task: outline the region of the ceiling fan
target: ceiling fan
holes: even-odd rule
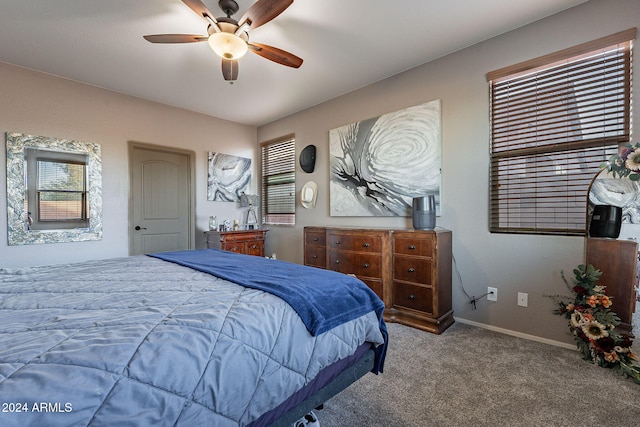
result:
[[[294,68],[299,68],[303,61],[298,56],[278,48],[263,44],[249,42],[248,31],[267,23],[279,15],[291,5],[294,0],[259,0],[252,5],[241,18],[239,22],[231,17],[240,8],[235,0],[219,0],[218,5],[227,16],[215,18],[201,0],[183,0],[181,1],[208,22],[207,35],[170,34],[147,35],[143,38],[152,43],[187,43],[207,41],[214,52],[222,58],[222,72],[224,79],[232,84],[238,77],[238,60],[249,50],[271,61]]]

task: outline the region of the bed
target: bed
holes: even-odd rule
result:
[[[363,283],[351,276],[275,260],[210,249],[128,257],[63,265],[0,270],[0,426],[112,425],[241,426],[289,425],[368,372],[382,373],[388,338],[382,315],[384,305]]]

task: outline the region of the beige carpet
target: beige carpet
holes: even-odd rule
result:
[[[384,373],[379,375],[368,374],[339,395],[328,401],[324,409],[317,412],[322,427],[366,426],[608,426],[624,427],[640,426],[640,386],[608,369],[601,368],[581,360],[579,352],[510,336],[463,324],[456,323],[440,336],[396,324],[389,324],[390,346]]]

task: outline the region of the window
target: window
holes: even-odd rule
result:
[[[26,202],[30,229],[35,230],[85,228],[89,226],[89,219],[87,191],[87,155],[67,153],[28,148],[25,151],[25,164],[28,177]]]
[[[491,72],[487,75],[490,85],[491,152],[490,187],[490,232],[540,234],[584,235],[586,227],[587,193],[590,182],[600,169],[600,165],[616,152],[619,143],[628,142],[630,137],[631,55],[636,28],[523,63]]]
[[[277,140],[266,142],[261,145],[262,177],[262,192],[261,196],[262,224],[283,225],[295,225],[295,137],[291,135]]]

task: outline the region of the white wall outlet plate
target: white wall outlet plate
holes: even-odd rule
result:
[[[526,293],[518,292],[518,297],[517,302],[518,306],[527,307],[528,305],[528,294]]]
[[[487,290],[487,300],[497,302],[498,292],[497,288],[493,287],[488,287]]]

